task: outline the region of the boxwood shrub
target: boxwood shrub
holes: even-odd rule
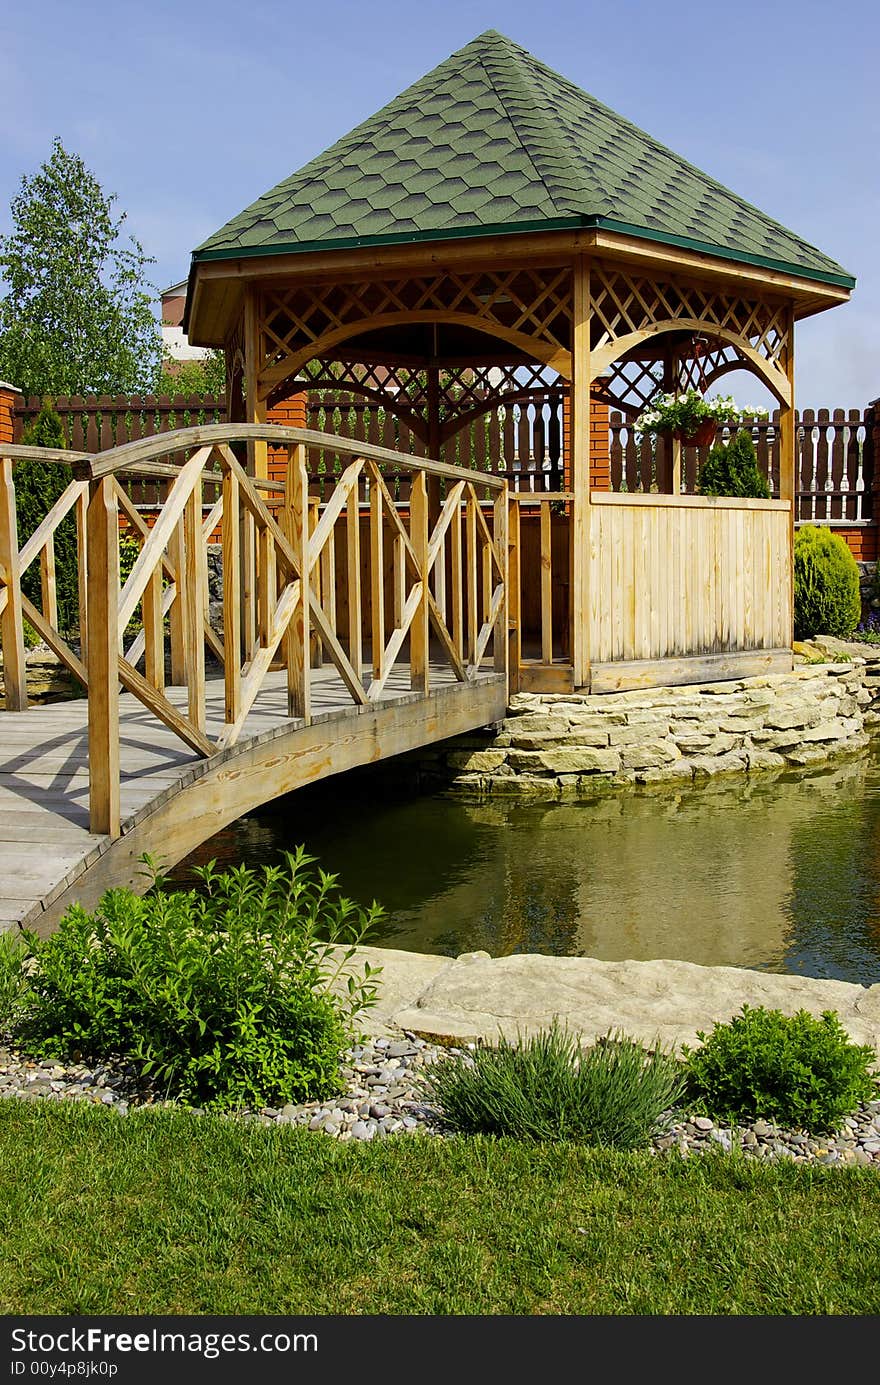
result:
[[[48,940],[25,934],[31,961],[28,996],[15,1036],[35,1056],[104,1060],[115,1055],[132,1061],[163,1093],[205,1106],[255,1108],[324,1097],[339,1089],[339,1063],[360,1011],[375,1001],[377,968],[353,962],[354,948],[368,936],[381,912],[377,904],[364,911],[340,895],[334,876],[312,870],[313,860],[300,847],[279,866],[202,870],[202,889],[169,893],[161,883],[143,898],[127,889],[109,890],[93,913],[74,905]]]
[[[779,1125],[819,1133],[832,1131],[863,1102],[874,1097],[880,1088],[874,1069],[876,1058],[873,1048],[852,1043],[835,1012],[826,1010],[818,1020],[804,1009],[789,1017],[778,1010],[746,1006],[727,1023],[717,1023],[709,1035],[699,1031],[700,1049],[686,1051],[688,1096],[714,1118],[734,1122],[761,1118]]]
[[[860,584],[858,567],[845,540],[824,527],[805,525],[796,534],[794,549],[794,622],[796,639],[806,639],[822,634],[847,639],[855,630],[861,614]]]

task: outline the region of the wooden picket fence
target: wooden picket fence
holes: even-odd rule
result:
[[[863,523],[873,519],[872,500],[874,473],[873,408],[864,409],[806,409],[796,415],[796,522]],[[610,413],[610,487],[612,491],[644,493],[663,488],[663,478],[669,465],[666,440],[637,435],[633,426],[618,412]],[[772,495],[778,496],[779,464],[778,411],[768,419],[752,419],[748,423],[755,444],[759,465],[770,481]],[[709,452],[709,447],[682,447],[682,491],[693,495],[700,466]],[[729,429],[719,429],[718,440],[727,441]]]
[[[874,476],[873,409],[804,409],[797,417],[797,520],[857,524],[873,520],[872,499]],[[513,493],[555,493],[565,489],[563,450],[563,395],[559,390],[535,389],[525,401],[493,408],[449,440],[443,452],[445,462],[504,477]],[[225,400],[212,395],[72,397],[55,401],[72,450],[91,453],[181,428],[225,422]],[[310,392],[307,404],[307,427],[354,442],[364,442],[422,458],[427,451],[417,435],[393,414],[343,390]],[[665,441],[638,435],[622,413],[611,411],[609,424],[610,490],[620,492],[664,491],[669,462]],[[331,444],[307,448],[310,494],[326,503],[348,463]],[[767,419],[750,421],[759,461],[770,481],[772,495],[778,495],[778,413]],[[682,488],[686,494],[695,492],[697,472],[709,448],[683,447]],[[131,480],[129,497],[140,506],[162,503],[156,482]],[[386,467],[383,474],[396,499],[406,501],[410,473]],[[29,397],[16,408],[16,438],[39,410],[41,400]]]

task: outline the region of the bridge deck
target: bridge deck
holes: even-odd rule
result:
[[[133,883],[132,859],[138,847],[150,849],[166,867],[242,812],[301,783],[477,727],[504,714],[504,676],[488,673],[473,683],[457,683],[448,665],[431,665],[431,693],[426,697],[409,692],[409,668],[403,664],[394,667],[378,703],[368,708],[355,708],[334,667],[312,670],[312,727],[287,717],[286,673],[269,673],[252,708],[239,743],[208,760],[198,758],[132,695],[120,694],[120,736],[122,839],[129,849],[89,832],[87,700],[83,699],[1,714],[0,728],[0,932],[18,923],[38,927],[51,921],[81,892],[86,902],[110,884]],[[207,733],[215,736],[223,726],[223,679],[206,680]],[[182,706],[187,696],[185,688],[170,688],[167,696]],[[172,801],[191,791],[175,817]],[[216,793],[217,773],[225,774],[224,793]],[[252,787],[240,787],[249,774]]]

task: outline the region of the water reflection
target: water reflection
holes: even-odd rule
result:
[[[579,804],[511,804],[400,792],[374,771],[344,777],[296,794],[222,832],[174,872],[181,883],[191,879],[191,865],[206,861],[262,863],[301,840],[340,879],[345,892],[364,902],[378,897],[389,911],[382,941],[401,948],[451,954],[482,947],[494,955],[528,951],[618,959],[671,958],[873,983],[880,980],[880,765],[876,756],[816,774],[750,782],[717,782],[677,792],[607,795]]]

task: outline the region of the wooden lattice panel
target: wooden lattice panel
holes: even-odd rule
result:
[[[349,337],[378,326],[424,322],[461,321],[519,347],[535,358],[569,373],[572,287],[570,269],[517,269],[501,272],[446,273],[435,276],[312,286],[291,286],[263,290],[259,306],[260,339],[259,356],[260,393],[264,397],[311,359],[326,354]]]
[[[597,373],[615,361],[624,351],[648,339],[659,330],[681,328],[709,329],[721,340],[737,346],[743,357],[783,394],[789,393],[784,367],[789,344],[789,308],[785,302],[749,298],[711,284],[675,279],[656,279],[632,274],[615,265],[593,263],[590,278],[592,326],[591,351]]]
[[[663,392],[662,368],[653,363],[624,359],[614,362],[602,376],[593,382],[592,391],[594,397],[611,408],[619,409],[629,417],[634,417],[646,407],[656,395]]]

